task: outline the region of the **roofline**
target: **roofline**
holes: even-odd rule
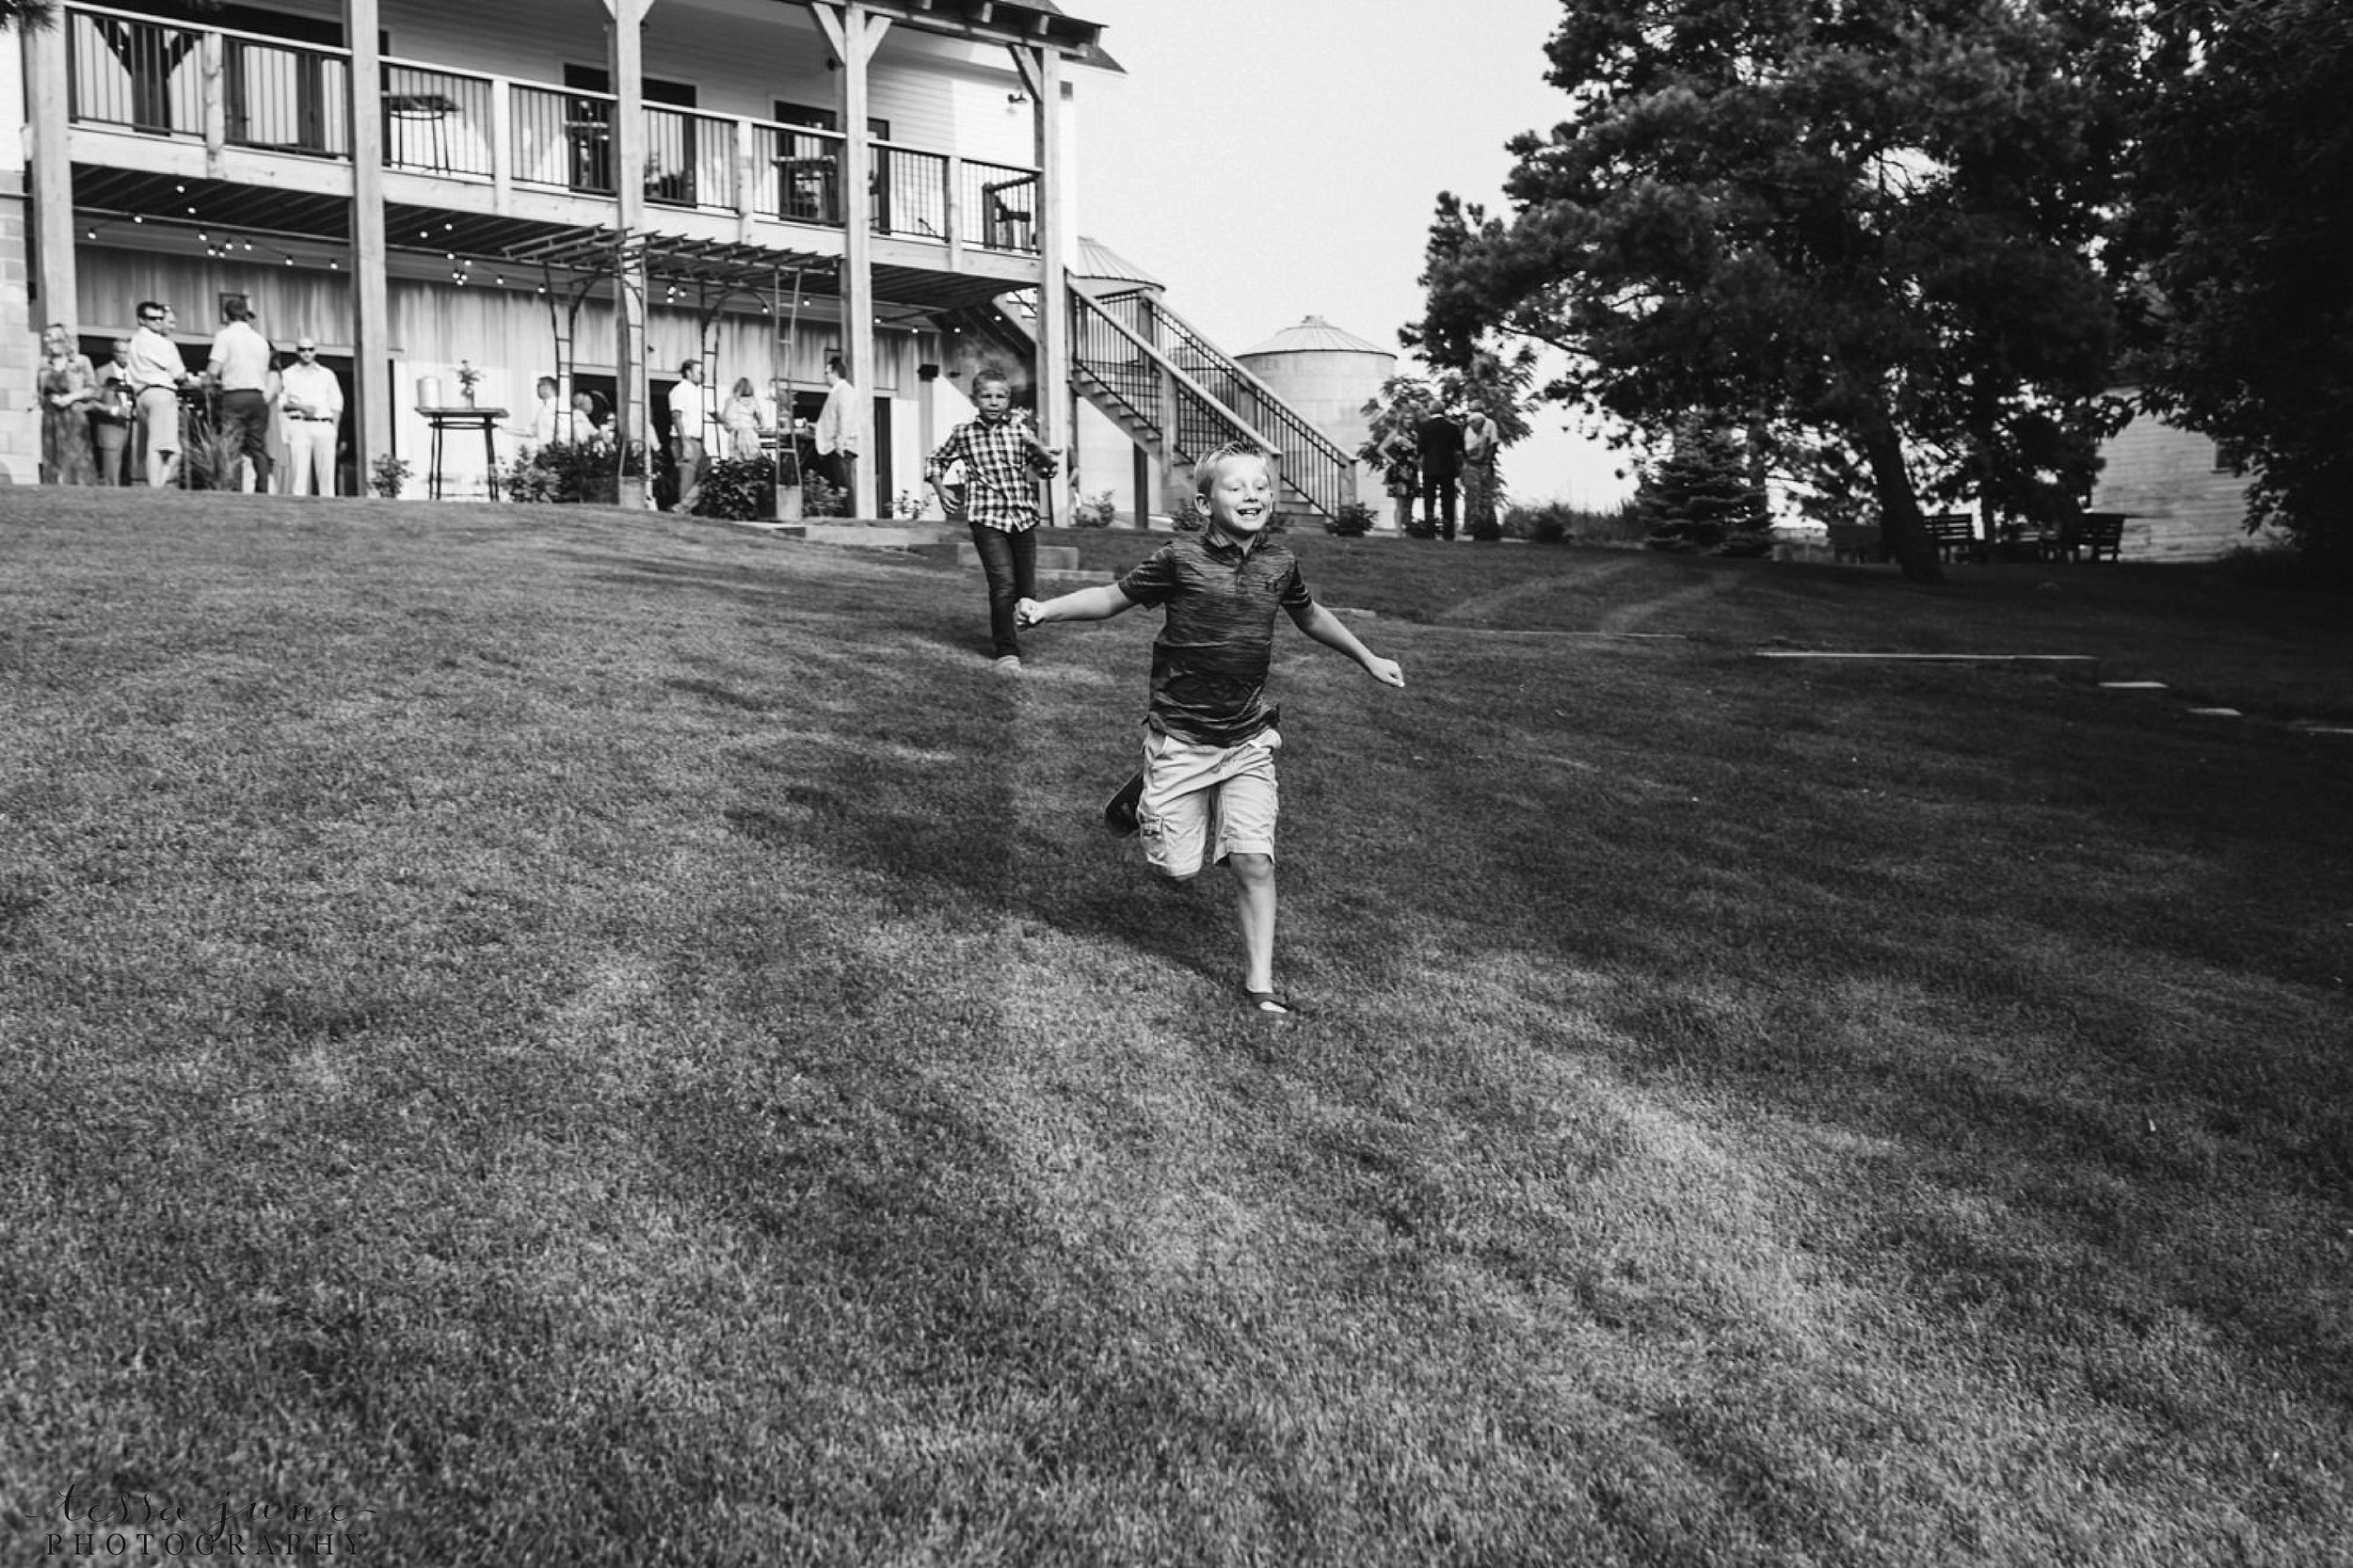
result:
[[[1104,25],[1066,14],[1049,3],[1024,4],[1012,0],[865,0],[865,9],[924,31],[1012,46],[1054,45],[1064,57],[1080,63],[1124,73],[1124,69],[1100,47]],[[800,0],[805,4],[818,4],[823,0]]]

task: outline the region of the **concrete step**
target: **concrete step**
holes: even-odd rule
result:
[[[811,542],[884,549],[909,549],[942,543],[955,536],[955,531],[940,523],[876,521],[830,519],[773,525],[776,534]]]
[[[1036,566],[1040,572],[1073,572],[1080,568],[1080,552],[1076,547],[1041,545],[1035,549]],[[957,547],[957,557],[960,565],[969,567],[980,565],[977,548],[968,540]]]

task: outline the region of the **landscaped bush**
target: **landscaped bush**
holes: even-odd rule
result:
[[[1500,521],[1502,536],[1550,544],[1573,540],[1606,543],[1641,543],[1647,528],[1633,513],[1629,503],[1606,510],[1584,509],[1561,500],[1533,504],[1514,504],[1503,512]]]
[[[847,515],[848,494],[846,490],[828,482],[812,470],[805,471],[803,485],[803,517],[813,519],[836,518]]]
[[[616,504],[618,494],[614,452],[584,442],[551,441],[510,464],[504,478],[504,491],[509,500],[528,504]]]
[[[1081,528],[1107,528],[1115,518],[1116,512],[1112,490],[1102,490],[1092,497],[1075,503],[1072,511],[1072,526]]]
[[[696,511],[697,515],[729,520],[771,520],[776,514],[776,490],[773,465],[764,457],[725,458],[710,462],[703,472]]]
[[[1352,501],[1341,504],[1333,519],[1326,523],[1326,531],[1344,536],[1360,536],[1369,532],[1377,518],[1372,508],[1361,502]]]
[[[386,499],[397,499],[413,472],[411,462],[389,453],[378,455],[371,465],[370,477],[372,486],[377,495]]]

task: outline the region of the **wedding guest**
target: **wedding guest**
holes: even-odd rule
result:
[[[316,339],[307,334],[296,339],[294,363],[283,370],[279,402],[286,420],[290,477],[289,493],[297,496],[312,494],[331,497],[337,493],[336,472],[339,433],[344,406],[344,393],[333,371],[319,362]]]
[[[99,483],[91,433],[91,412],[98,403],[98,377],[88,359],[77,351],[72,330],[64,323],[52,323],[44,329],[41,340],[43,359],[38,381],[42,411],[41,478],[47,484],[90,486]]]

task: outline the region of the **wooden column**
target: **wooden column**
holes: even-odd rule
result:
[[[869,65],[892,19],[872,13],[854,1],[846,4],[816,3],[811,9],[840,68],[841,89],[838,102],[843,138],[842,200],[844,208],[845,248],[840,294],[842,350],[849,380],[857,390],[866,424],[871,425],[877,368],[873,339],[872,227],[871,212],[874,157],[869,131]],[[855,488],[870,516],[880,511],[871,429],[855,466]]]
[[[662,428],[650,410],[647,333],[648,282],[642,246],[645,223],[645,176],[649,145],[644,115],[642,27],[654,0],[604,0],[610,15],[610,72],[616,98],[613,140],[619,250],[615,264],[616,340],[616,430],[618,440],[645,442],[648,457],[646,486],[650,487],[652,443],[662,439]]]
[[[37,301],[31,315],[36,331],[51,320],[78,325],[78,283],[70,147],[68,88],[68,23],[62,18],[51,26],[20,29],[25,62],[26,122],[31,135],[29,179],[38,274],[35,280]]]
[[[1061,56],[1057,44],[1015,47],[1016,63],[1033,99],[1036,159],[1040,173],[1037,199],[1040,259],[1036,394],[1043,441],[1064,450],[1064,461],[1049,486],[1049,513],[1054,523],[1067,527],[1071,519],[1070,470],[1076,455],[1070,409],[1071,318],[1064,264],[1071,244],[1071,216],[1064,153]]]
[[[381,69],[378,0],[344,0],[344,28],[350,50],[349,143],[352,151],[353,190],[351,213],[353,312],[352,385],[345,389],[352,415],[356,484],[359,493],[366,494],[375,459],[394,452],[395,378],[392,370],[383,168],[382,121],[378,107]]]

